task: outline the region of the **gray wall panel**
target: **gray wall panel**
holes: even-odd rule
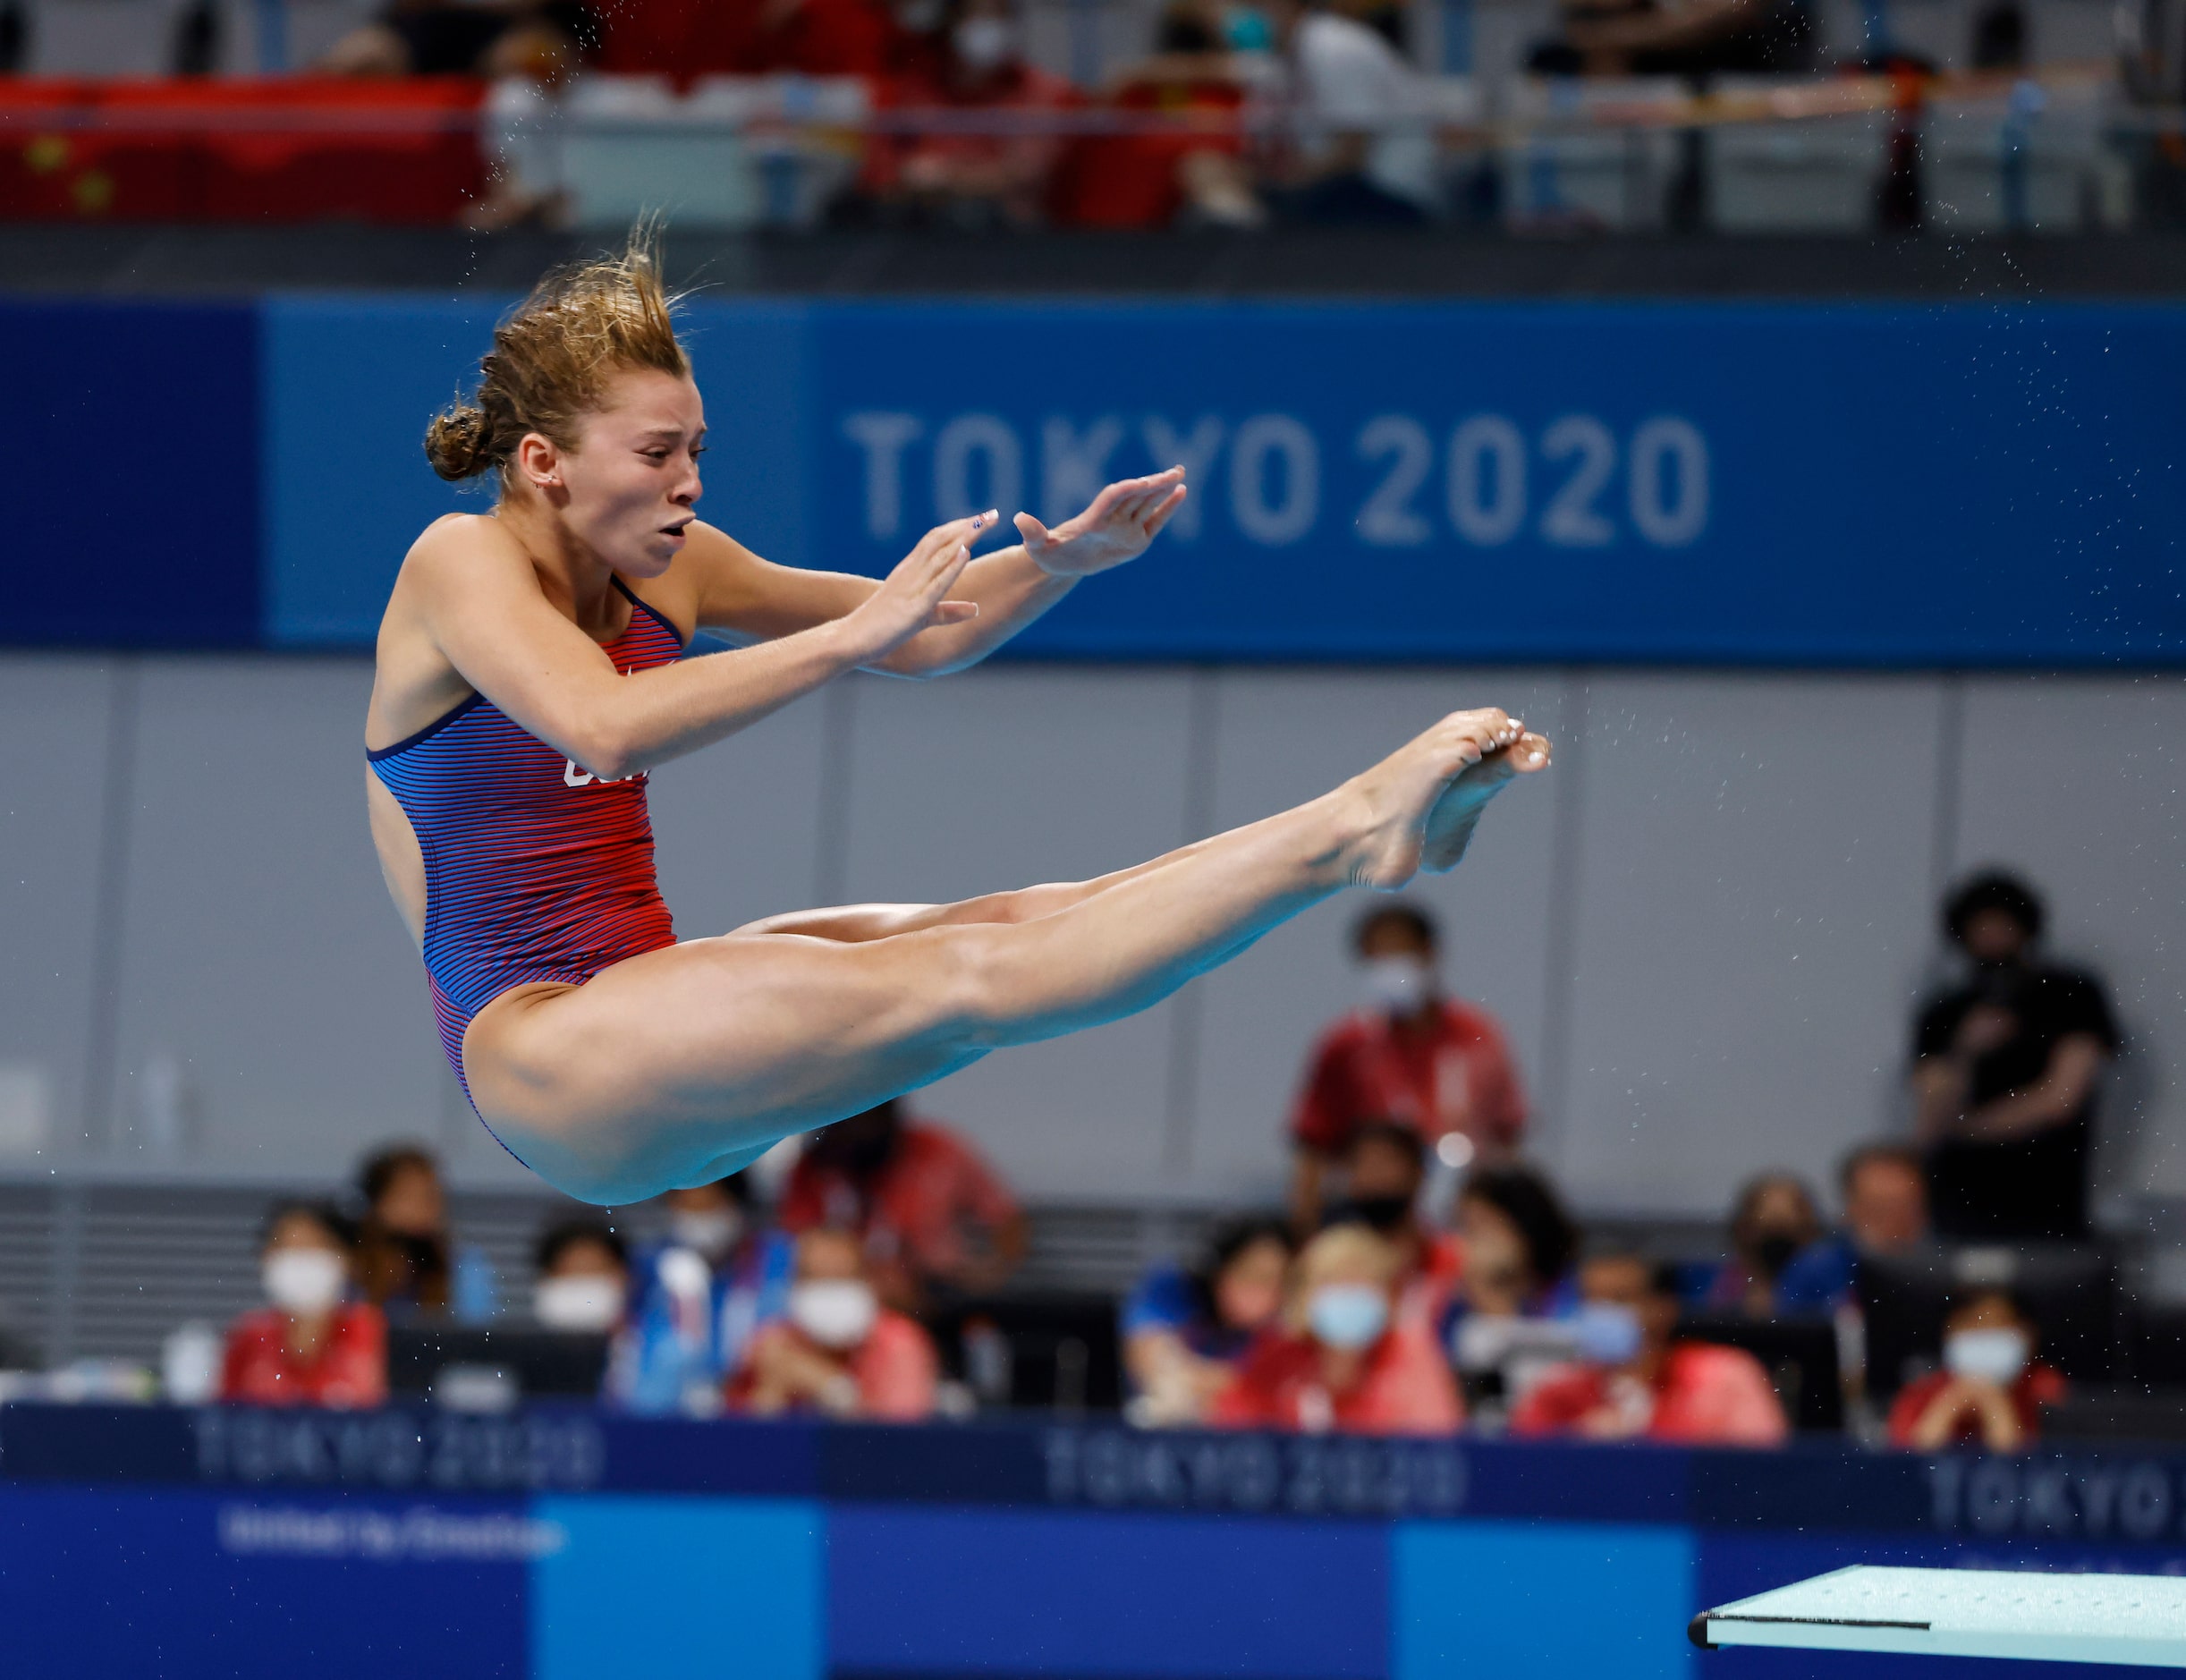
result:
[[[2181,1022],[2186,1021],[2186,682],[2175,676],[2138,679],[1988,679],[1967,683],[1959,814],[1952,856],[1955,870],[1997,862],[2023,871],[2049,900],[2052,950],[2103,974],[2128,1035],[2130,1054],[2112,1081],[2109,1150],[2103,1176],[2115,1185],[2135,1184],[2173,1195],[2186,1192],[2186,1104],[2179,1088]]]
[[[145,1082],[159,1056],[179,1057],[199,1159],[250,1169],[344,1170],[363,1146],[391,1133],[433,1134],[443,1120],[441,1074],[425,978],[381,883],[365,819],[362,725],[371,672],[362,660],[147,660],[141,667],[134,798],[131,803],[114,1115],[126,1127],[144,1120]]]
[[[9,1070],[15,1099],[31,1106],[14,1123],[30,1127],[37,1107],[44,1107],[49,1150],[72,1151],[84,1140],[85,1078],[94,1022],[94,991],[101,975],[99,895],[114,672],[109,662],[96,658],[20,656],[0,662],[0,926],[9,959],[0,964],[0,1066]]]
[[[1590,683],[1578,789],[1577,939],[1563,1168],[1571,1192],[1589,1205],[1714,1212],[1750,1173],[1779,1163],[1824,1179],[1844,1148],[1883,1127],[1894,1109],[1909,1000],[1926,955],[1940,709],[1934,683],[1885,679],[1625,676]]]
[[[1201,981],[1190,1165],[1193,1179],[1213,1189],[1241,1184],[1273,1194],[1285,1169],[1287,1117],[1314,1039],[1356,996],[1347,946],[1351,921],[1375,901],[1355,891],[1322,904],[1275,932],[1230,966]],[[1231,827],[1317,796],[1376,761],[1454,707],[1500,702],[1552,736],[1559,734],[1563,683],[1551,674],[1525,672],[1349,673],[1302,672],[1227,673],[1218,680],[1214,827]],[[1436,913],[1445,929],[1445,977],[1458,994],[1481,1002],[1504,1022],[1527,1082],[1538,1098],[1546,1029],[1547,902],[1559,776],[1554,771],[1544,783],[1513,787],[1492,808],[1465,862],[1447,877],[1422,877],[1408,895]]]
[[[999,667],[918,686],[872,677],[857,681],[848,767],[847,899],[936,902],[1132,866],[1186,838],[1189,678],[1179,673]],[[1000,1053],[923,1094],[919,1105],[974,1135],[1020,1188],[1040,1196],[1097,1195],[1158,1186],[1174,1003],[1089,1033]]]

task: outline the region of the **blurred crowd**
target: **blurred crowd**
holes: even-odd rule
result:
[[[1911,1135],[1862,1144],[1843,1160],[1830,1208],[1796,1174],[1762,1173],[1738,1194],[1718,1252],[1699,1256],[1639,1230],[1583,1227],[1547,1175],[1527,1159],[1529,1105],[1503,1033],[1488,1010],[1448,993],[1435,922],[1402,902],[1368,913],[1352,934],[1359,1001],[1310,1047],[1288,1130],[1292,1165],[1287,1207],[1243,1211],[1215,1228],[1202,1253],[1157,1266],[1087,1336],[1107,1335],[1124,1414],[1139,1425],[1428,1434],[1458,1430],[1764,1447],[1849,1416],[1868,1437],[1913,1449],[1973,1442],[2007,1451],[2034,1439],[2064,1382],[2043,1354],[2043,1317],[1992,1267],[1938,1285],[1939,1243],[2070,1247],[2089,1238],[2089,1156],[2102,1071],[2120,1048],[2099,982],[2041,958],[2042,904],[2022,882],[1989,873],[1954,891],[1942,919],[1964,970],[1913,1022],[1906,1080]],[[260,1240],[264,1304],[231,1325],[215,1356],[170,1346],[168,1387],[181,1399],[372,1406],[407,1372],[413,1391],[479,1363],[513,1372],[517,1386],[585,1392],[632,1413],[920,1421],[1013,1401],[1011,1336],[1041,1326],[1039,1301],[1012,1293],[1029,1243],[1020,1201],[968,1140],[894,1101],[827,1128],[752,1172],[670,1192],[653,1207],[562,1220],[538,1235],[528,1296],[510,1301],[484,1255],[453,1229],[436,1160],[419,1147],[388,1148],[362,1165],[351,1202],[284,1201],[267,1213]],[[1903,1321],[1932,1314],[1925,1357],[1903,1357]],[[1096,1404],[1080,1370],[1074,1393],[1057,1377],[1046,1403]]]

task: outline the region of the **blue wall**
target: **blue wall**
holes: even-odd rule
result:
[[[1981,1665],[1800,1653],[1693,1651],[1683,1631],[1694,1611],[1854,1562],[2186,1573],[2186,1464],[2135,1453],[1924,1461],[1819,1446],[1776,1455],[1132,1432],[1108,1422],[922,1430],[647,1423],[576,1412],[495,1417],[13,1407],[0,1410],[0,1621],[8,1670],[179,1676],[564,1680],[623,1674],[781,1680],[892,1676],[1174,1680],[1927,1680]],[[2089,1680],[2109,1670],[2014,1664],[1999,1680]]]
[[[1106,478],[1187,462],[1195,503],[1150,560],[1084,590],[1021,639],[1022,652],[1089,658],[1550,659],[1856,666],[2176,664],[2186,652],[2186,606],[2175,574],[2186,494],[2176,463],[2186,440],[2186,308],[2113,306],[2029,309],[1706,305],[801,304],[699,301],[688,321],[715,432],[705,512],[765,554],[793,563],[880,572],[935,520],[995,503],[1063,518]],[[429,518],[485,501],[437,482],[418,448],[426,417],[456,393],[487,342],[493,308],[401,299],[273,299],[251,307],[0,305],[0,372],[24,395],[0,422],[20,471],[13,529],[30,564],[0,606],[0,640],[367,647],[400,555]]]

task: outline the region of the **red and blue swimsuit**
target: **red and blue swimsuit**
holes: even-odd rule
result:
[[[669,912],[657,889],[644,774],[603,783],[513,721],[480,694],[394,746],[367,754],[373,769],[409,817],[422,851],[428,891],[422,951],[443,1046],[466,1093],[462,1043],[470,1021],[492,999],[516,986],[542,980],[581,984],[616,962],[675,943]],[[615,578],[614,585],[632,603],[630,624],[605,650],[619,672],[634,673],[680,658],[683,644],[674,626]]]

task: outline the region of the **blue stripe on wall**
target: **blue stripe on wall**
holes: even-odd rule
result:
[[[258,469],[258,322],[251,306],[0,301],[0,458],[7,462],[6,589],[0,591],[0,643],[247,647],[259,639]]]

